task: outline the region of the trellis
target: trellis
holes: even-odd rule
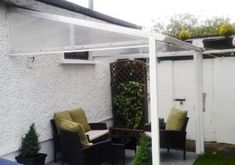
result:
[[[111,81],[111,85],[112,99],[117,93],[117,87],[122,83],[126,83],[130,81],[134,81],[139,83],[141,85],[143,90],[146,97],[143,107],[144,111],[143,120],[144,123],[147,122],[148,118],[147,98],[147,86],[146,75],[145,62],[138,60],[120,60],[122,61],[117,61],[110,64]],[[112,102],[112,107],[114,123],[114,126],[119,126],[119,121],[117,117],[117,113],[118,109]]]

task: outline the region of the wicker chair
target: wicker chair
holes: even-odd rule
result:
[[[54,151],[54,162],[58,161],[57,160],[57,153],[60,152],[61,152],[60,141],[60,136],[58,132],[58,129],[55,123],[55,121],[56,120],[52,119],[50,121],[52,128],[53,141]],[[89,123],[90,126],[92,130],[107,130],[107,126],[106,123]],[[98,136],[100,137],[94,139],[90,139],[88,135],[88,137],[89,141],[93,143],[99,142],[105,140],[109,138],[109,134],[105,134],[101,136]]]
[[[178,149],[183,151],[183,158],[185,161],[186,157],[186,133],[187,135],[186,129],[189,118],[187,116],[186,118],[183,127],[181,131],[165,130],[160,130],[160,148],[164,148],[168,149],[168,153],[170,149]]]
[[[110,140],[106,140],[101,142],[95,143],[89,147],[83,148],[82,147],[78,133],[62,129],[59,129],[60,135],[61,148],[62,164],[66,163],[70,165],[99,165],[103,162],[109,161],[112,162],[112,154],[111,150],[112,145]]]
[[[159,119],[159,124],[160,134],[159,132],[160,140],[160,148],[166,148],[168,151],[169,153],[170,149],[175,149],[182,150],[183,152],[183,158],[185,161],[186,157],[186,133],[187,135],[186,129],[189,118],[187,116],[183,125],[183,127],[181,131],[165,130],[165,123],[161,123],[163,122]],[[146,124],[144,130],[146,131],[146,135],[151,137],[151,124]]]

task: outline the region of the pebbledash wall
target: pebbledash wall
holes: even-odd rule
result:
[[[0,156],[9,159],[13,160],[18,150],[21,138],[28,129],[31,123],[35,123],[38,132],[40,136],[39,139],[42,147],[41,152],[46,152],[48,156],[46,161],[52,161],[52,144],[51,140],[52,136],[50,122],[53,117],[54,112],[62,111],[80,107],[84,108],[86,114],[90,122],[95,122],[108,121],[112,118],[111,107],[110,77],[109,70],[109,63],[113,60],[107,59],[97,59],[95,65],[62,65],[61,60],[62,54],[44,55],[35,57],[35,61],[31,69],[27,64],[27,57],[23,56],[19,57],[9,57],[8,54],[9,43],[8,32],[9,27],[7,19],[7,11],[5,5],[0,3],[0,115]],[[37,2],[23,0],[16,3],[24,3],[32,8],[37,7],[37,9],[46,10],[55,13],[77,17],[81,17],[81,15],[53,7]]]

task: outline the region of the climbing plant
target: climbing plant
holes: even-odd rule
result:
[[[118,107],[117,116],[119,120],[122,125],[123,126],[127,128],[136,129],[141,128],[143,124],[144,104],[145,96],[144,92],[143,87],[144,86],[139,83],[134,81],[128,81],[130,82],[122,83],[120,84],[117,89],[117,95],[113,97],[114,104]]]

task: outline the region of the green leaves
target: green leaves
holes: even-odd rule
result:
[[[151,155],[151,143],[150,138],[145,135],[146,134],[142,134],[140,138],[139,146],[137,152],[136,156],[135,156],[133,164],[136,165],[150,165],[152,164]]]
[[[183,29],[187,29],[191,36],[192,37],[218,35],[220,34],[219,30],[221,25],[227,22],[229,22],[229,18],[219,17],[213,17],[205,19],[202,19],[193,15],[186,13],[185,14],[181,14],[170,17],[169,20],[164,20],[164,22],[159,22],[154,26],[154,30],[161,33],[177,38],[181,39],[180,34],[180,33]],[[231,26],[228,28],[231,29]],[[231,34],[230,32],[229,35]]]
[[[38,135],[35,128],[35,124],[33,123],[30,127],[29,131],[26,133],[24,137],[22,137],[20,151],[20,155],[24,157],[35,157],[38,153],[40,149],[40,148],[38,140]]]
[[[136,129],[141,127],[143,120],[144,103],[145,97],[144,93],[143,86],[137,82],[133,81],[129,81],[129,82],[120,84],[117,89],[117,95],[113,97],[113,101],[114,103],[118,108],[117,114],[119,119],[121,120],[122,125],[128,128]]]

